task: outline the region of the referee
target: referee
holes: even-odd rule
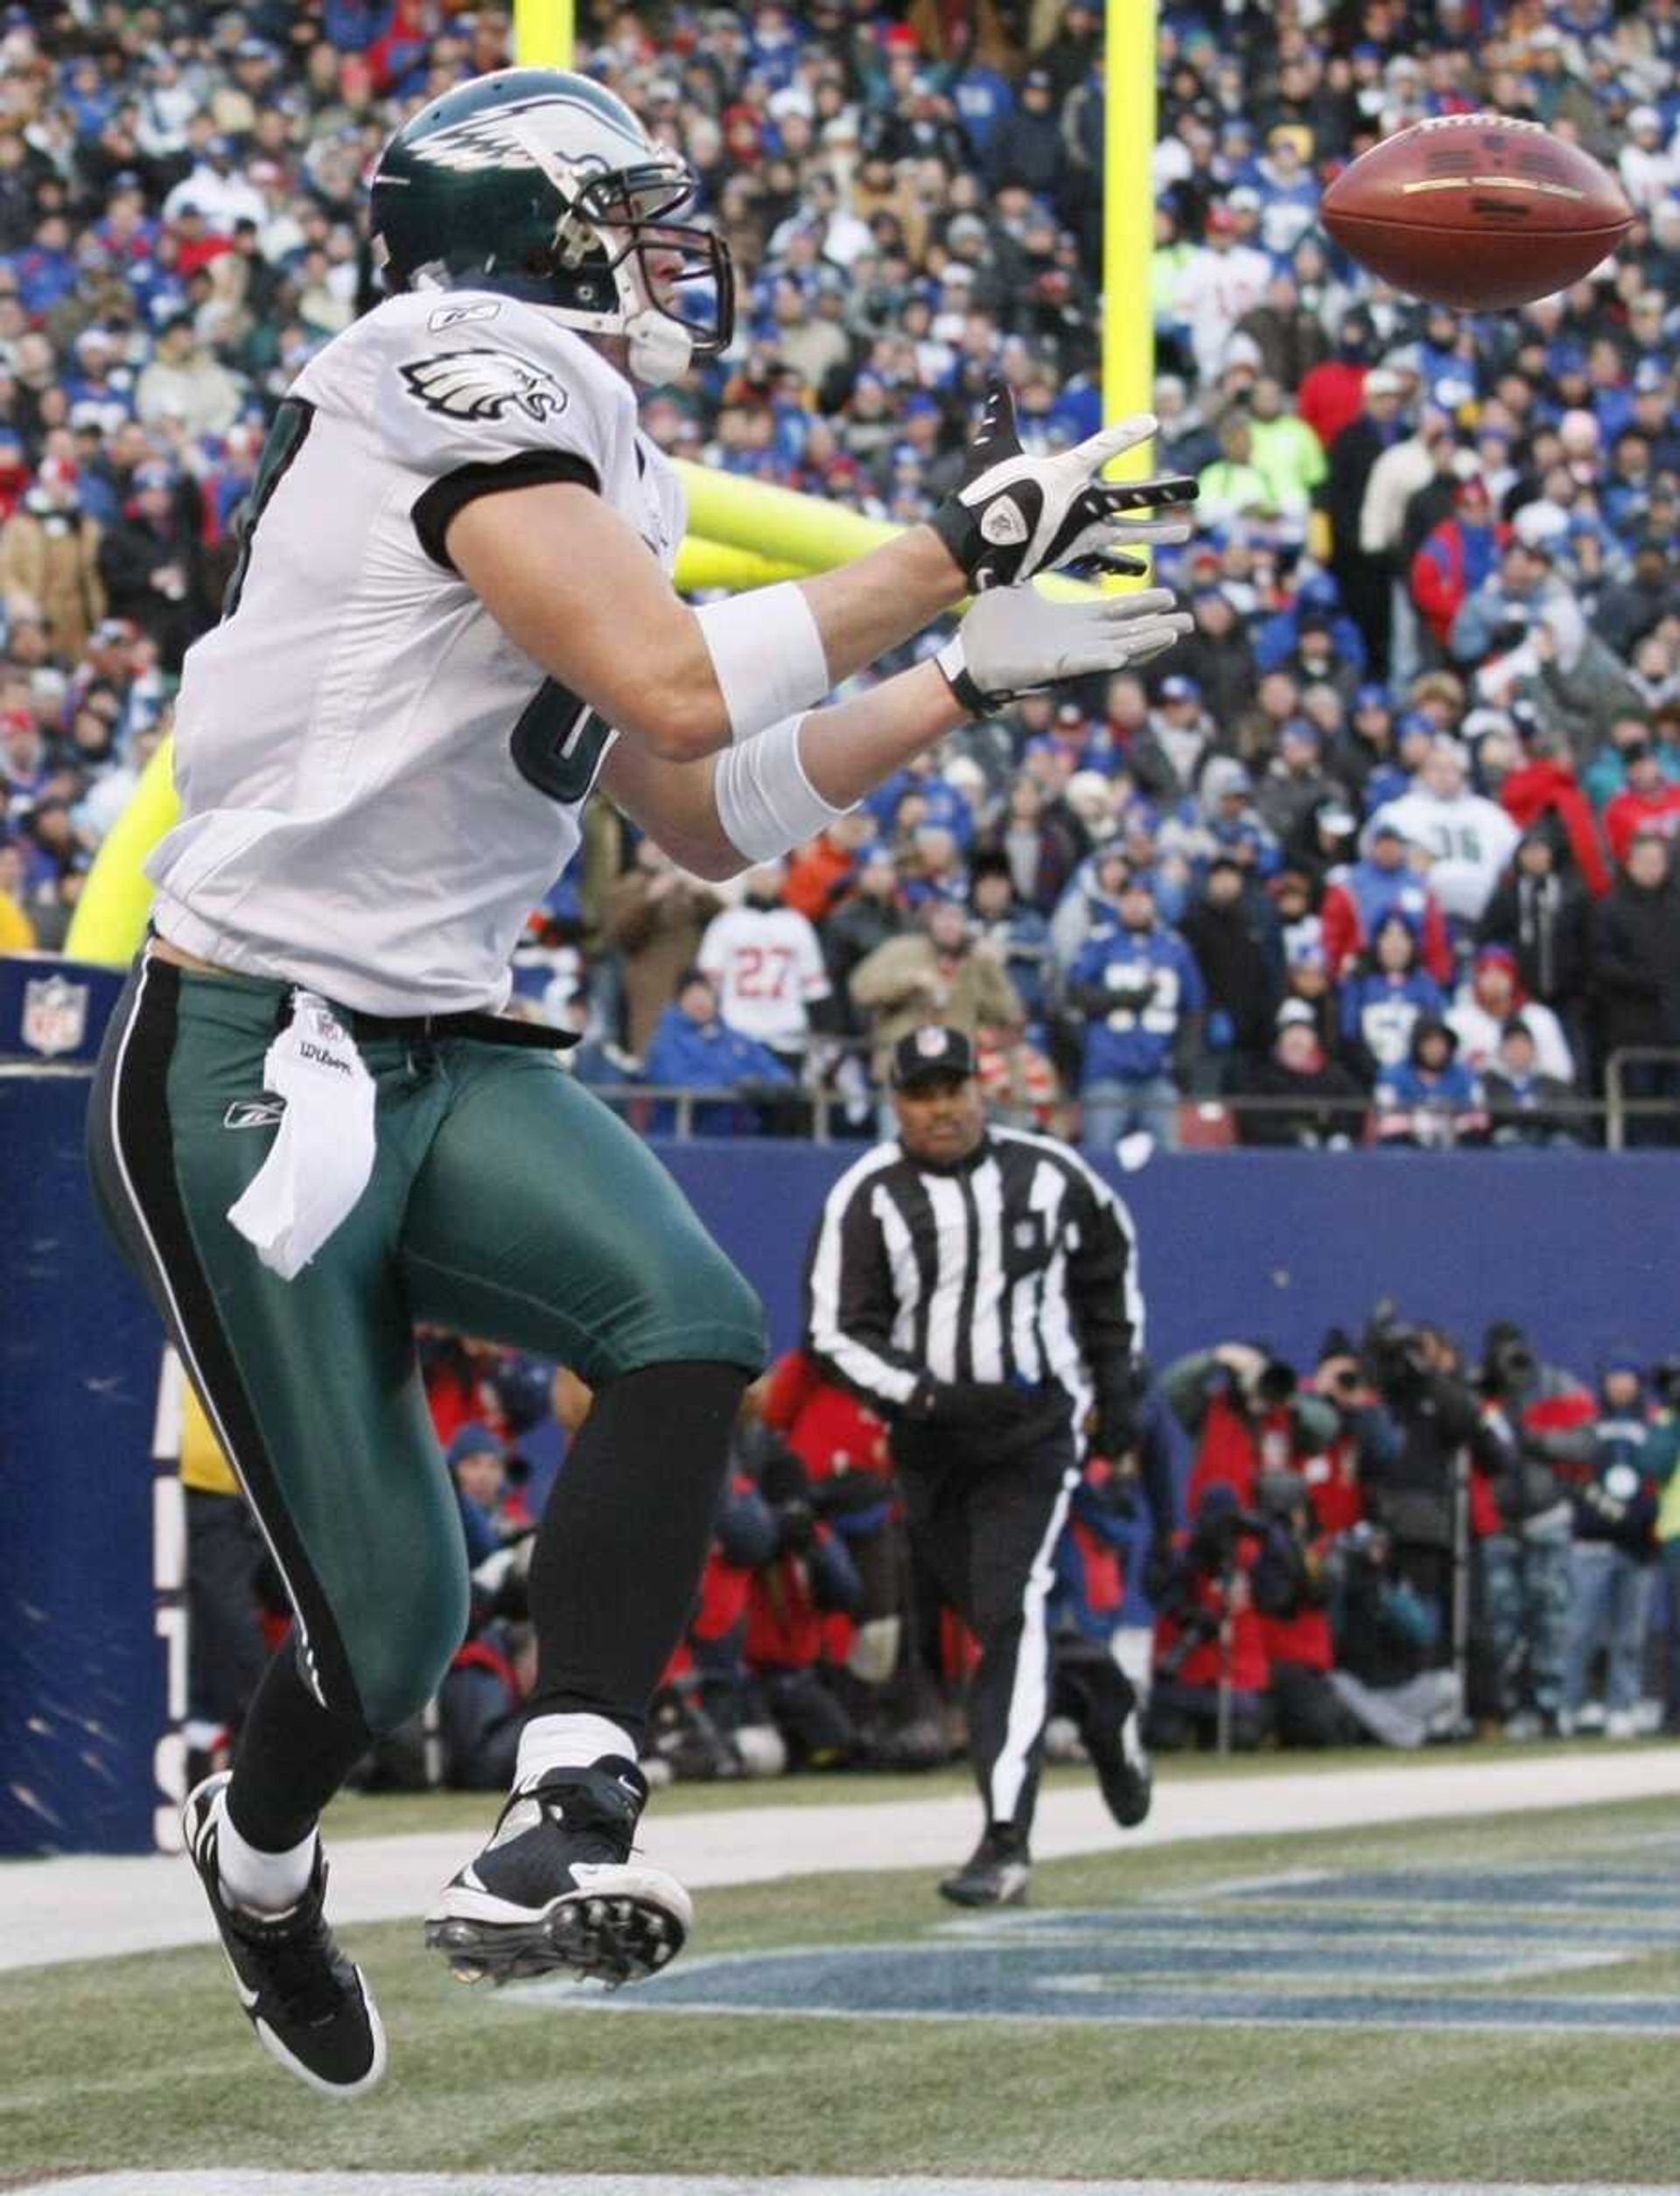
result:
[[[892,1423],[912,1544],[944,1597],[976,1633],[981,1651],[969,1699],[970,1751],[984,1809],[985,1830],[970,1860],[939,1887],[956,1904],[976,1906],[1021,1902],[1030,1877],[1029,1839],[1053,1680],[1049,1613],[1057,1551],[1088,1447],[1116,1460],[1134,1446],[1133,1405],[1143,1324],[1132,1226],[1123,1205],[1072,1150],[1047,1136],[987,1126],[970,1039],[957,1029],[931,1025],[906,1034],[891,1055],[898,1136],[858,1159],[827,1197],[808,1273],[808,1349]],[[1114,1684],[1084,1689],[1083,1734],[1111,1810],[1124,1825],[1140,1821],[1149,1807],[1149,1773],[1130,1686],[1110,1658]]]

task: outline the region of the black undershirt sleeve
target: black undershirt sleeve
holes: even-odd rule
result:
[[[600,487],[598,474],[586,459],[570,452],[530,450],[498,462],[468,464],[433,481],[416,499],[410,514],[420,543],[430,559],[445,571],[456,570],[444,545],[449,526],[459,511],[481,496],[549,482],[565,482],[583,486],[598,494]]]

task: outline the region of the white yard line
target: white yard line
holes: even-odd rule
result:
[[[790,2178],[520,2175],[231,2172],[104,2173],[25,2186],[16,2196],[1022,2196],[1023,2180],[925,2178]],[[1030,2183],[1035,2196],[1680,2196],[1676,2185],[1425,2182],[1278,2182],[1232,2184],[1201,2180],[1039,2181]]]
[[[1094,1787],[1056,1788],[1042,1797],[1032,1843],[1039,1859],[1227,1836],[1274,1835],[1680,1796],[1680,1747],[1656,1745],[1635,1752],[1548,1752],[1508,1760],[1386,1766],[1381,1759],[1340,1774],[1292,1771],[1173,1782],[1169,1766],[1149,1822],[1138,1831],[1118,1833]],[[962,1794],[879,1802],[787,1806],[774,1802],[662,1818],[656,1796],[640,1841],[647,1858],[697,1889],[820,1873],[945,1867],[962,1857],[976,1831],[976,1802]],[[173,1857],[64,1857],[0,1863],[0,1969],[17,1969],[210,1941],[201,1892],[188,1866]],[[468,1832],[340,1840],[332,1851],[331,1914],[340,1924],[416,1917],[478,1841]],[[494,1818],[494,1800],[486,1798],[485,1829]]]

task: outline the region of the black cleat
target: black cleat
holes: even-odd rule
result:
[[[964,1868],[939,1884],[940,1894],[952,1903],[969,1907],[1026,1904],[1032,1868],[1026,1839],[1019,1831],[1006,1824],[990,1826]]]
[[[228,1905],[221,1890],[217,1864],[217,1836],[228,1773],[209,1776],[188,1795],[181,1813],[187,1852],[206,1892],[243,2009],[262,2045],[282,2066],[323,2095],[348,2098],[376,2088],[387,2072],[386,2039],[361,1970],[345,1957],[326,1922],[322,1907],[327,1871],[318,1843],[309,1887],[297,1905],[280,1915],[268,1916]]]
[[[554,1769],[508,1800],[488,1845],[450,1881],[425,1920],[425,1943],[444,1954],[458,1981],[501,1983],[564,1970],[617,1986],[644,1978],[667,1965],[681,1950],[692,1923],[691,1902],[683,1888],[666,1872],[630,1864],[632,1841],[648,1787],[638,1767],[627,1760],[610,1759],[588,1768]]]
[[[1095,1728],[1085,1731],[1086,1745],[1107,1806],[1116,1822],[1124,1829],[1136,1828],[1146,1819],[1152,1801],[1152,1767],[1144,1740],[1140,1714],[1135,1699],[1117,1728]]]

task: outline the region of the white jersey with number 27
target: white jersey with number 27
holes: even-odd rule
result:
[[[479,291],[413,293],[388,300],[330,343],[294,382],[271,430],[254,486],[245,542],[221,623],[188,651],[177,714],[175,768],[183,817],[149,860],[159,933],[186,950],[242,972],[290,980],[361,1012],[396,1016],[500,1007],[510,990],[509,961],[524,922],[578,847],[582,807],[616,735],[510,640],[446,558],[448,521],[478,493],[551,479],[592,484],[671,569],[685,518],[675,473],[637,426],[634,390],[579,338],[536,307]]]

